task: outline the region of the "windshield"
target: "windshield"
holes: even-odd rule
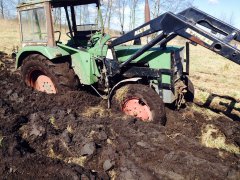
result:
[[[72,19],[71,14],[71,10],[69,6],[67,8],[70,23],[72,28],[73,28],[74,25],[73,20],[77,21],[76,22],[76,31],[91,31],[100,30],[101,28],[101,22],[98,15],[98,6],[97,8],[96,4],[87,4],[89,5],[84,5],[74,6],[75,19]],[[66,29],[68,25],[67,17],[65,11],[66,10],[62,7],[60,8],[54,8],[53,10],[54,24],[55,30],[59,30],[62,31],[62,29]]]
[[[99,30],[100,28],[99,23],[100,25],[98,18],[98,9],[95,4],[89,4],[87,5],[76,6],[75,8],[76,22],[77,27],[77,31],[84,31],[95,30]]]
[[[53,11],[55,35],[55,39],[60,40],[65,43],[69,43],[69,39],[75,43],[75,44],[79,43],[76,41],[83,41],[86,45],[91,35],[92,34],[93,34],[97,31],[101,30],[101,21],[99,20],[102,16],[98,16],[98,7],[94,4],[88,4],[88,5],[70,6],[58,8],[54,8]]]

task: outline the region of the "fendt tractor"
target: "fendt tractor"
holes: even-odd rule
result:
[[[106,34],[104,29],[99,0],[30,0],[19,5],[18,9],[20,21],[22,49],[17,53],[16,62],[16,68],[21,68],[22,76],[26,84],[36,90],[51,94],[62,93],[68,90],[74,90],[84,86],[93,89],[97,94],[108,102],[108,106],[122,111],[126,114],[137,118],[147,122],[151,121],[165,124],[166,119],[165,114],[165,104],[175,105],[176,108],[188,101],[192,101],[194,97],[194,88],[189,78],[189,42],[185,47],[169,46],[166,44],[177,36],[183,37],[191,43],[202,46],[240,65],[240,50],[230,44],[234,40],[240,42],[240,31],[233,27],[195,8],[189,8],[177,14],[167,12],[156,18],[116,38],[112,38],[110,35]],[[65,12],[63,16],[66,18],[66,24],[68,40],[66,44],[61,42],[61,31],[56,31],[53,19],[53,13],[55,8],[62,8]],[[131,41],[137,40],[143,37],[154,34],[149,42],[147,42],[142,45],[129,45]],[[79,16],[81,8],[87,16],[83,18]]]

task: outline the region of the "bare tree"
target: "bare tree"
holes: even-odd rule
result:
[[[59,29],[61,32],[62,26],[62,13],[61,8],[57,8],[55,9],[54,9],[53,13],[54,19],[54,23],[55,27],[58,27],[59,25]]]
[[[109,0],[109,10],[107,22],[108,24],[108,29],[112,28],[110,27],[112,14],[113,0]]]
[[[233,26],[235,25],[235,16],[233,12],[232,12],[230,16],[229,15],[228,23]]]
[[[129,29],[134,29],[136,25],[136,13],[138,5],[138,3],[141,1],[137,0],[130,0],[129,3],[130,10],[129,23]]]
[[[126,7],[127,3],[127,0],[117,0],[117,4],[116,2],[117,8],[116,7],[117,11],[117,16],[119,19],[121,28],[121,32],[124,32],[125,16],[126,15],[125,12]]]
[[[161,14],[167,11],[170,11],[175,13],[180,11],[184,9],[193,5],[194,1],[195,0],[152,0],[151,3],[151,7],[152,11],[151,13],[154,18],[158,17]]]
[[[160,6],[161,8],[160,4],[160,0],[154,0],[153,5],[153,10],[152,14],[154,18],[158,17],[160,14]]]
[[[110,28],[111,24],[112,14],[113,4],[113,0],[104,0],[103,3],[103,9],[104,13],[103,11],[104,20],[104,24],[105,26],[107,22],[107,26],[109,30],[111,27]]]
[[[16,8],[17,4],[18,4],[22,1],[18,0],[0,0],[0,18],[6,19],[7,18],[15,18],[16,16]]]
[[[4,0],[0,0],[0,8],[1,18],[5,19],[5,15],[4,10],[5,12]]]
[[[219,16],[221,20],[233,26],[235,24],[234,20],[234,16],[235,18],[233,11],[230,15],[229,17],[225,12],[222,12],[220,16]]]

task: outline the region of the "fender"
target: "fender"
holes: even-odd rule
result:
[[[20,67],[22,63],[22,62],[28,55],[33,54],[40,54],[46,57],[50,60],[53,60],[59,57],[66,56],[70,55],[69,52],[68,52],[61,48],[56,46],[57,47],[40,46],[26,46],[22,48],[17,54],[15,67],[16,69]]]
[[[137,77],[135,78],[133,78],[125,79],[117,83],[111,90],[108,96],[108,108],[112,107],[111,106],[111,101],[113,93],[115,90],[116,89],[123,85],[124,84],[130,82],[136,82],[142,79],[143,78]]]

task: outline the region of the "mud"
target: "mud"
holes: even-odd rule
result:
[[[194,105],[190,103],[187,108],[177,111],[167,109],[167,123],[164,127],[157,124],[141,122],[134,118],[125,116],[118,112],[106,109],[106,103],[95,95],[80,90],[57,95],[46,95],[32,90],[24,85],[18,72],[13,70],[13,60],[4,57],[0,57],[5,65],[1,66],[0,77],[0,155],[0,172],[2,179],[27,179],[32,178],[41,179],[45,178],[74,179],[89,179],[93,178],[104,179],[240,179],[239,151],[240,127],[239,121],[235,121],[223,115],[219,114],[210,120],[205,115],[194,110]],[[233,145],[236,151],[231,151],[221,148],[210,148],[203,145],[202,140],[203,129],[210,124],[217,128],[226,139],[226,144]],[[211,138],[217,139],[219,133],[214,133]]]

